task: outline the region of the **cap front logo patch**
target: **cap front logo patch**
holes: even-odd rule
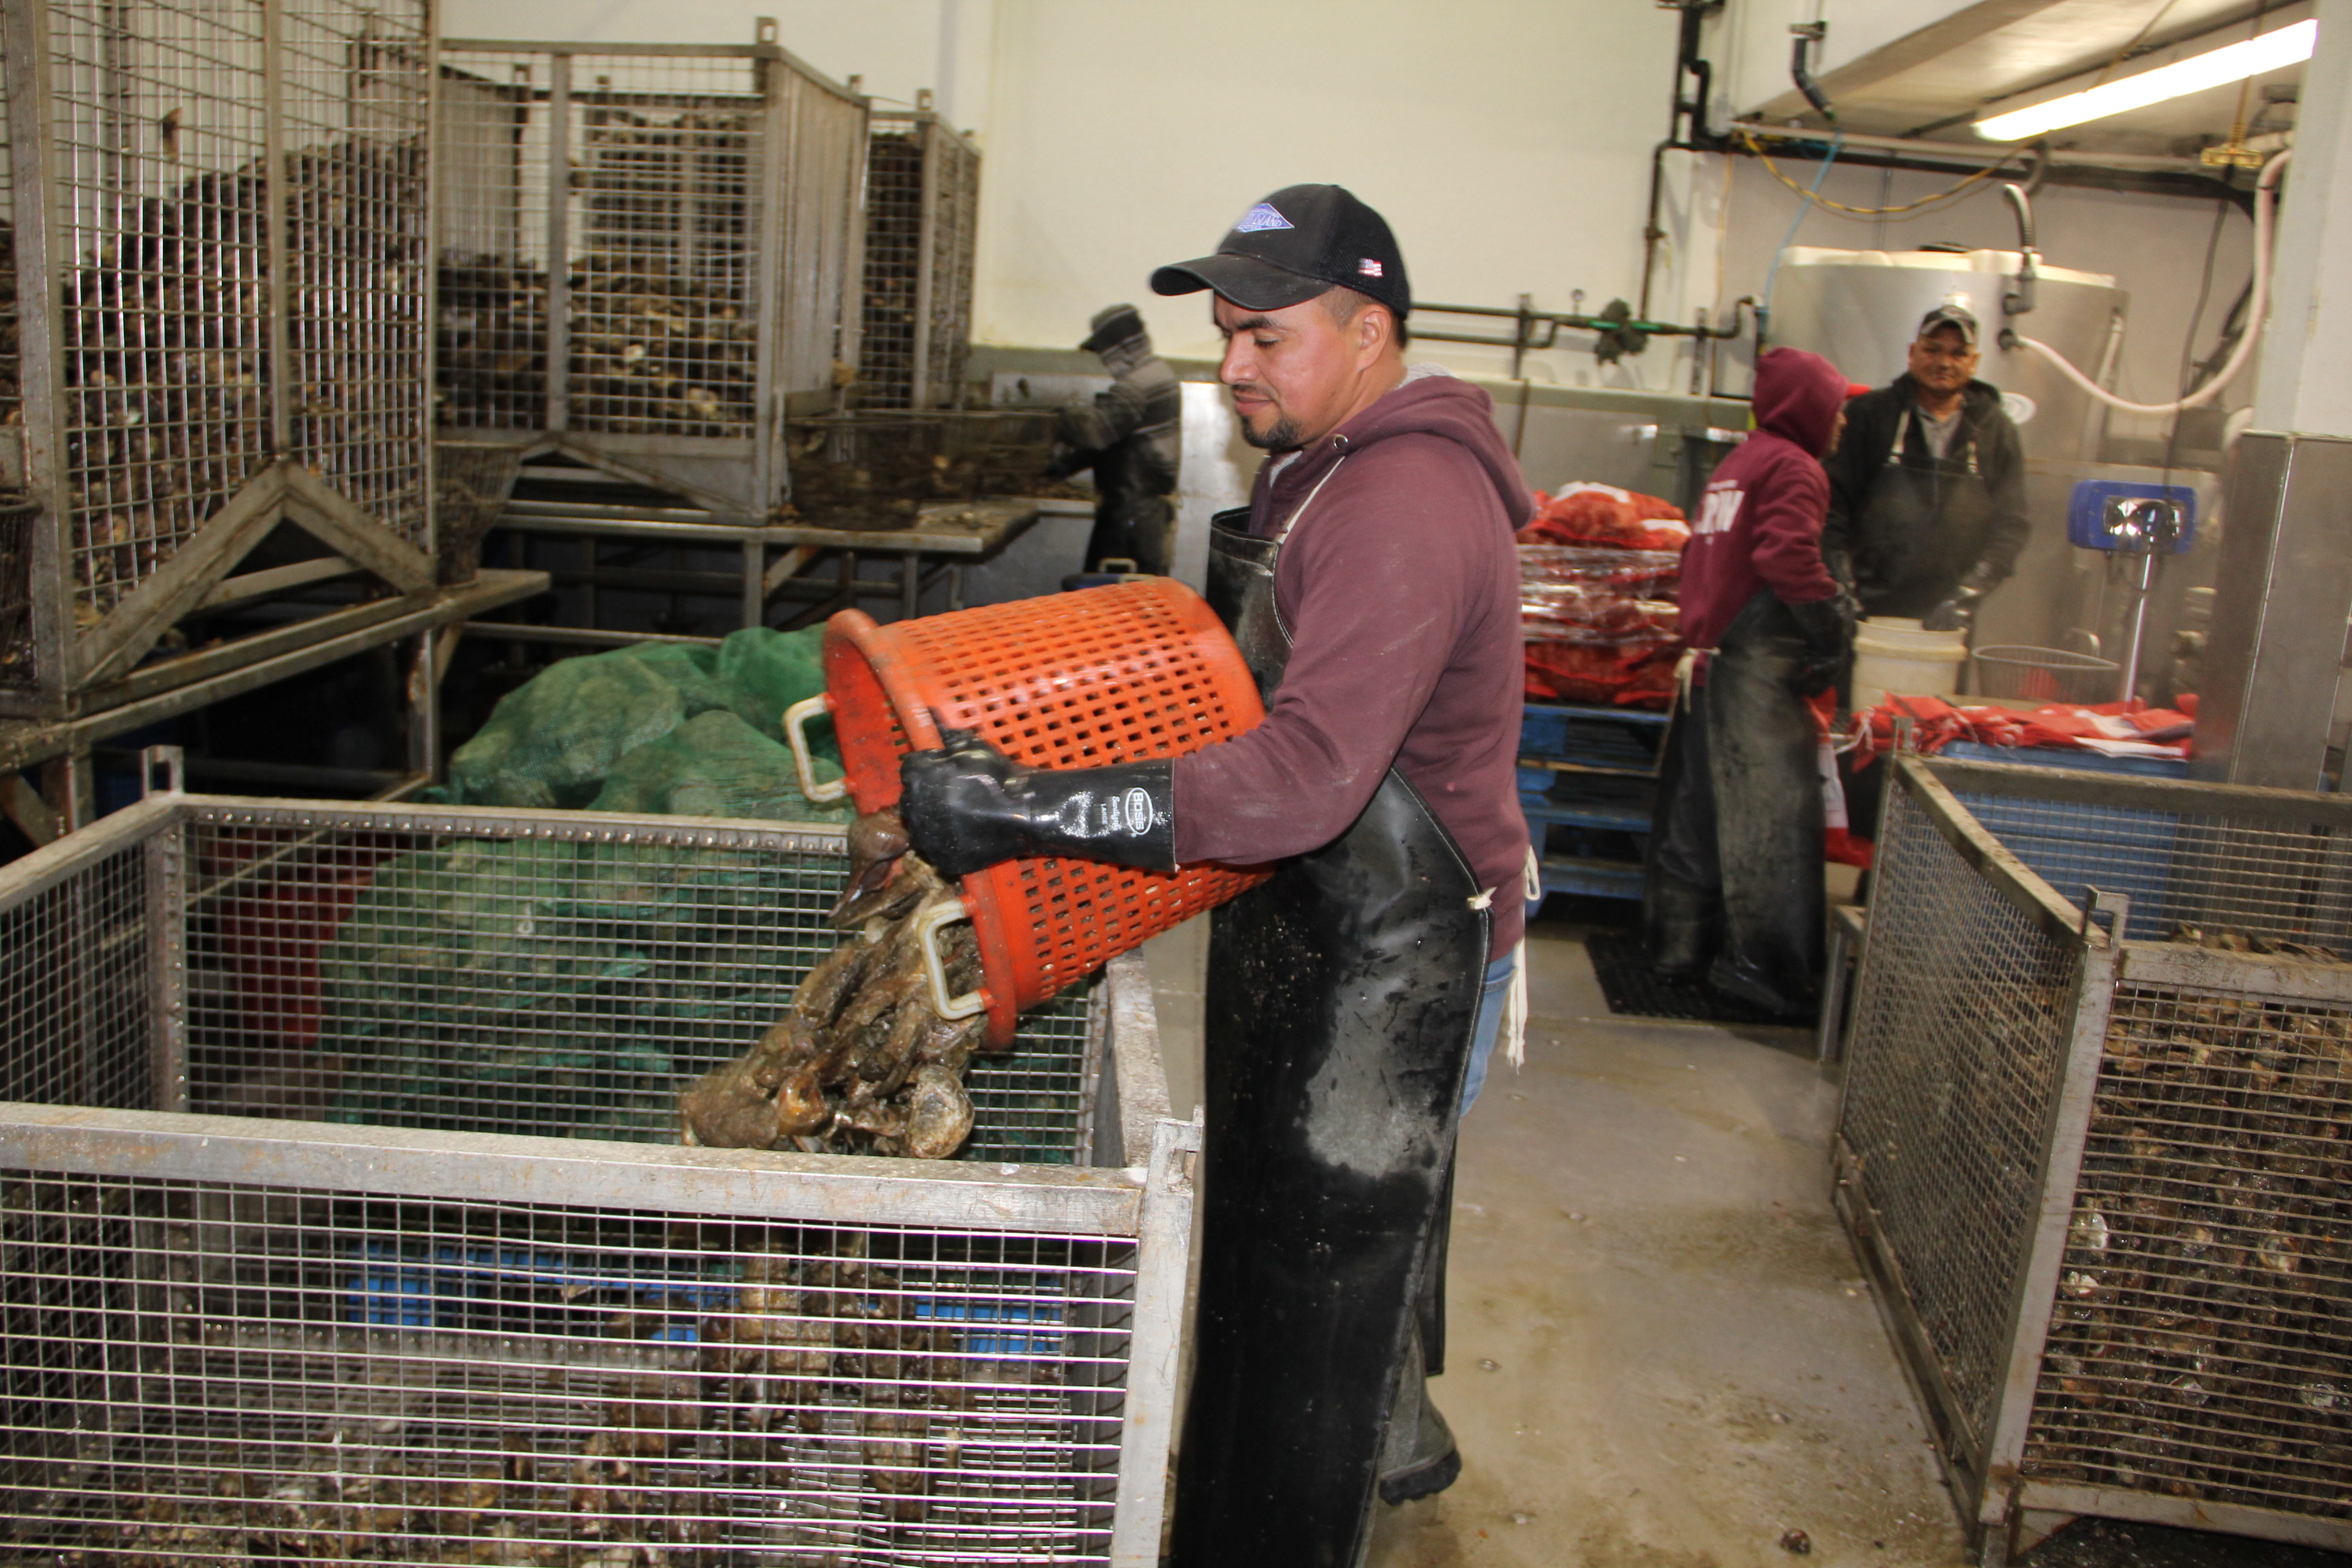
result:
[[[1383,277],[1383,266],[1379,260],[1367,258],[1360,261],[1359,270],[1360,275],[1376,279]]]
[[[1235,232],[1249,233],[1278,229],[1290,229],[1296,226],[1269,204],[1262,202],[1251,209],[1235,226]]]

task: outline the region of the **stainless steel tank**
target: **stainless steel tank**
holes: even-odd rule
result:
[[[1882,385],[1904,371],[1909,343],[1923,315],[1943,303],[1959,304],[1975,315],[1983,328],[1979,378],[2002,390],[2029,458],[2056,461],[2095,460],[2104,423],[2091,399],[2030,351],[2004,351],[1996,340],[2005,323],[2002,297],[2014,289],[2021,256],[2014,251],[1981,250],[1964,253],[1858,251],[1792,247],[1782,258],[1769,323],[1772,342],[1822,353],[1857,382]],[[2102,379],[2120,338],[2128,298],[2110,276],[2040,266],[2035,309],[2013,321],[2019,331],[2059,350],[2094,379]]]

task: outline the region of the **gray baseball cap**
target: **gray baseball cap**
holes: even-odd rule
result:
[[[1928,311],[1921,321],[1914,340],[1924,339],[1940,327],[1952,326],[1959,331],[1966,346],[1972,349],[1978,347],[1979,332],[1979,323],[1971,312],[1958,304],[1945,303]]]

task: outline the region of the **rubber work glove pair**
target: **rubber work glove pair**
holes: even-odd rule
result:
[[[940,728],[943,747],[910,752],[900,759],[902,795],[898,808],[915,851],[945,877],[961,878],[1013,858],[1067,856],[1146,868],[1171,868],[1174,863],[1171,765],[1166,759],[1074,770],[1028,769],[971,731]]]

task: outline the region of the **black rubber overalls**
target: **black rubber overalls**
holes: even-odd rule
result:
[[[1202,1256],[1194,1378],[1180,1460],[1172,1563],[1182,1568],[1350,1568],[1364,1550],[1384,1436],[1393,1409],[1417,1413],[1423,1364],[1406,1365],[1415,1350],[1437,1365],[1435,1289],[1460,1095],[1487,960],[1490,918],[1467,860],[1418,794],[1392,767],[1353,826],[1328,847],[1278,863],[1271,879],[1214,913],[1207,982]],[[1208,593],[1270,703],[1291,651],[1272,586],[1281,541],[1250,536],[1245,508],[1213,519]]]

